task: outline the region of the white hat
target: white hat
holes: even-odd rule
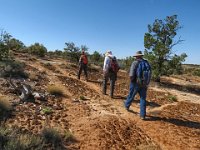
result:
[[[112,56],[112,51],[107,51],[105,54],[105,56],[113,57]]]

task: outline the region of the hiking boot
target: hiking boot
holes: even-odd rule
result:
[[[130,111],[129,107],[125,107],[126,111]]]
[[[145,117],[140,117],[141,120],[145,120]]]

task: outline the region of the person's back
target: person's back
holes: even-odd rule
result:
[[[88,60],[86,55],[84,54],[86,53],[82,53],[79,60],[79,63],[83,63],[81,64],[86,65],[88,64]]]
[[[129,110],[129,108],[131,105],[132,101],[133,101],[136,94],[139,93],[140,97],[140,115],[141,119],[145,119],[146,113],[146,99],[147,87],[149,83],[151,75],[151,68],[148,62],[148,61],[143,59],[143,55],[141,51],[138,51],[134,57],[136,57],[136,61],[133,62],[131,66],[129,75],[131,80],[130,85],[129,95],[128,95],[126,100],[124,104],[126,109]]]
[[[112,58],[110,58],[110,71],[113,73],[117,74],[120,68],[117,61],[116,57],[115,56]]]
[[[83,50],[79,60],[79,68],[78,75],[78,79],[80,79],[80,76],[82,72],[82,70],[84,70],[85,78],[86,81],[88,81],[87,67],[88,61],[87,57],[84,51]]]
[[[112,70],[112,67],[115,67],[111,65],[114,65],[112,61],[114,60],[111,60],[115,57],[113,56],[111,51],[108,51],[105,55],[103,70],[103,84],[102,91],[104,95],[106,94],[107,86],[107,81],[110,80],[110,97],[113,98],[113,97],[115,82],[117,78],[117,71],[119,70],[115,71],[117,70]],[[115,65],[117,63],[116,61]]]
[[[138,64],[136,70],[136,81],[138,85],[144,87],[149,85],[151,77],[151,67],[147,60],[143,59],[142,58],[139,62],[138,60]]]

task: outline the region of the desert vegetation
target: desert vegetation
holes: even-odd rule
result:
[[[121,68],[118,74],[118,79],[115,87],[114,98],[112,99],[107,95],[102,95],[101,87],[102,83],[102,68],[104,55],[95,50],[91,55],[89,49],[86,45],[77,46],[74,42],[66,42],[63,50],[48,51],[43,44],[37,43],[27,47],[19,40],[14,38],[9,34],[3,30],[1,31],[0,42],[0,65],[1,69],[0,86],[0,149],[4,150],[49,149],[122,149],[130,150],[131,149],[150,149],[154,150],[167,149],[199,149],[200,142],[199,138],[200,126],[200,93],[199,95],[200,88],[199,65],[183,64],[186,58],[186,54],[177,55],[172,53],[172,48],[181,42],[181,39],[175,42],[174,39],[177,34],[177,30],[181,29],[177,16],[167,16],[164,20],[156,20],[152,25],[148,25],[148,32],[144,35],[145,53],[145,58],[149,60],[152,66],[153,72],[153,78],[149,86],[147,97],[147,118],[144,122],[139,116],[140,105],[139,95],[137,95],[131,107],[129,112],[124,109],[124,102],[129,90],[129,82],[128,71],[132,62],[134,61],[134,57],[129,57],[122,59],[118,59]],[[86,52],[89,60],[88,69],[88,82],[84,81],[82,75],[80,80],[77,79],[78,65],[78,60],[83,48]],[[12,81],[15,88],[11,86],[9,81]],[[25,100],[22,100],[22,95],[27,96]],[[25,92],[30,94],[22,94],[23,88]],[[30,102],[30,98],[35,100]]]

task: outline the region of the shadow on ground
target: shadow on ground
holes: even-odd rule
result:
[[[187,120],[183,120],[172,118],[168,118],[153,116],[148,116],[148,118],[146,118],[146,121],[162,121],[166,122],[179,126],[187,127],[189,128],[200,129],[200,122],[191,121]]]

